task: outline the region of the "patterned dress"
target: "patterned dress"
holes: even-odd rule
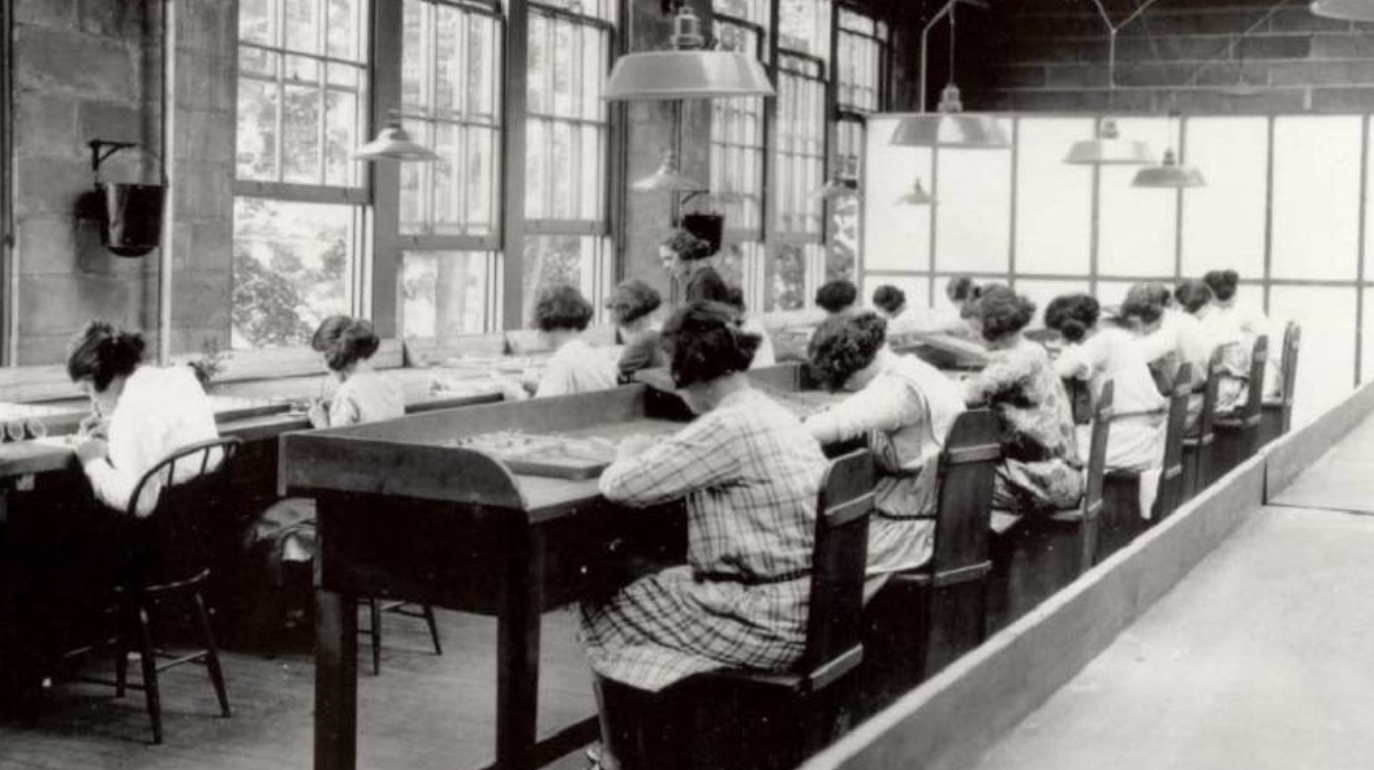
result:
[[[808,429],[823,443],[866,437],[879,472],[875,487],[876,516],[870,518],[867,575],[872,576],[919,568],[927,562],[933,552],[939,457],[956,418],[965,411],[963,396],[956,384],[945,374],[915,357],[899,356],[884,348],[878,354],[879,373],[861,390],[805,421]]]
[[[616,462],[601,477],[600,490],[607,499],[632,506],[646,506],[686,497],[689,535],[688,564],[639,579],[604,602],[582,604],[582,636],[592,668],[603,677],[653,692],[693,674],[731,666],[783,671],[798,660],[804,649],[818,490],[827,463],[818,445],[794,415],[759,392],[747,388],[728,395],[718,407],[636,457]]]
[[[999,417],[1005,460],[997,471],[993,502],[994,508],[1021,514],[1058,510],[1073,507],[1084,493],[1081,466],[1070,404],[1062,382],[1056,373],[1044,347],[1020,337],[1013,347],[992,352],[989,365],[967,385],[970,401],[986,401]]]

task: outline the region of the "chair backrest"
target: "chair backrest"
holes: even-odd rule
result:
[[[1185,363],[1180,367],[1173,392],[1170,397],[1166,422],[1164,453],[1161,475],[1159,481],[1157,500],[1158,514],[1153,521],[1157,521],[1172,513],[1182,499],[1183,465],[1183,442],[1186,431],[1189,398],[1192,391],[1192,379],[1191,364]]]
[[[1261,418],[1263,399],[1265,367],[1267,362],[1268,340],[1267,336],[1261,335],[1255,340],[1252,352],[1247,399],[1240,416],[1246,425],[1258,425]]]
[[[1282,394],[1282,404],[1287,409],[1291,409],[1294,401],[1294,395],[1301,338],[1301,327],[1295,322],[1290,321],[1285,328],[1283,355]],[[1284,430],[1288,429],[1289,416],[1286,412]]]
[[[1216,408],[1221,381],[1226,371],[1224,360],[1225,354],[1224,349],[1216,348],[1209,359],[1207,376],[1202,407],[1199,417],[1197,434],[1201,445],[1208,445],[1214,441]]]
[[[134,565],[138,579],[145,584],[165,584],[189,579],[208,568],[210,551],[215,540],[211,533],[225,526],[227,517],[221,515],[224,506],[232,501],[229,488],[232,463],[242,443],[237,437],[222,437],[182,447],[167,456],[145,474],[135,487],[127,508],[128,517],[137,527]],[[145,517],[139,517],[140,511],[148,512],[150,506],[139,502],[150,495],[155,502]],[[196,472],[193,477],[177,481],[178,475],[188,468]]]
[[[861,645],[863,588],[867,564],[868,520],[874,506],[874,467],[871,453],[866,449],[859,449],[832,460],[822,480],[818,503],[806,647],[801,663],[803,669],[818,667]]]
[[[1091,567],[1096,554],[1099,521],[1103,505],[1103,491],[1107,448],[1113,411],[1114,382],[1108,380],[1104,384],[1094,409],[1083,499],[1081,504],[1082,530],[1080,557],[1081,568],[1085,570]]]
[[[989,544],[993,487],[996,467],[1002,456],[998,419],[989,409],[966,411],[958,417],[951,428],[939,461],[939,487],[933,550],[929,568],[935,585],[951,584],[979,578],[990,569]]]
[[[1093,418],[1092,396],[1089,382],[1075,377],[1063,378],[1064,387],[1069,400],[1073,416],[1073,420],[1076,425],[1085,425],[1090,423]]]

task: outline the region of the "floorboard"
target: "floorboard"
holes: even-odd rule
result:
[[[178,667],[162,675],[165,743],[152,747],[141,691],[116,700],[110,687],[60,681],[45,693],[43,714],[35,727],[0,723],[0,770],[89,770],[300,770],[311,767],[313,739],[313,664],[306,642],[272,660],[244,652],[226,652],[224,662],[233,718],[221,719],[205,669],[192,665]],[[388,614],[385,618],[382,674],[372,677],[367,637],[359,638],[359,768],[456,769],[484,767],[495,759],[495,619],[439,610],[445,655],[434,656],[423,621]],[[589,669],[576,638],[576,616],[566,609],[543,616],[539,730],[543,736],[596,714]],[[578,751],[553,765],[558,770],[572,770],[586,765]],[[88,667],[92,675],[112,676],[112,662],[94,659]]]

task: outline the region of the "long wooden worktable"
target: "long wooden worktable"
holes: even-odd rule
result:
[[[283,476],[289,492],[317,498],[320,550],[317,554],[315,768],[349,770],[356,766],[356,602],[359,597],[400,598],[498,618],[497,727],[496,766],[507,770],[528,770],[593,739],[596,721],[591,717],[542,742],[535,739],[541,613],[616,586],[617,550],[626,531],[623,512],[600,497],[596,479],[573,480],[514,474],[490,455],[454,443],[461,437],[511,430],[618,439],[634,433],[663,434],[681,427],[682,402],[642,384],[595,393],[481,407],[340,429],[287,435],[283,440]],[[670,550],[684,547],[685,523],[680,515],[637,516],[649,525],[646,539]]]

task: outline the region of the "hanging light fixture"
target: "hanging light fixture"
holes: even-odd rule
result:
[[[665,152],[663,160],[659,167],[653,174],[635,181],[631,185],[631,189],[637,192],[653,192],[657,191],[676,192],[700,192],[706,189],[705,185],[680,174],[677,154],[670,150]]]
[[[1066,164],[1083,165],[1146,165],[1154,163],[1154,156],[1148,145],[1142,141],[1121,139],[1115,120],[1105,117],[1101,122],[1095,139],[1078,141],[1073,144],[1064,160]]]
[[[353,159],[369,161],[386,160],[432,162],[441,158],[434,151],[412,140],[408,133],[402,126],[399,118],[393,118],[379,133],[376,138],[358,148],[353,155]]]
[[[659,100],[775,96],[775,91],[761,63],[754,57],[746,53],[720,50],[704,50],[705,40],[700,31],[700,21],[691,8],[681,4],[674,19],[673,50],[629,53],[617,60],[608,79],[603,97],[608,100]]]
[[[935,197],[925,189],[919,177],[915,179],[911,190],[896,199],[897,205],[922,206],[929,206],[935,203]]]
[[[955,7],[966,0],[951,0],[927,24],[923,33],[922,51],[926,50],[925,41],[932,26],[944,15],[949,15],[950,51],[950,81],[943,89],[937,111],[904,117],[898,122],[889,143],[898,146],[936,147],[956,149],[1006,149],[1010,147],[1009,138],[997,120],[990,115],[964,113],[960,90],[954,82],[956,29]],[[924,89],[925,75],[923,58],[922,79],[922,104],[924,109]]]
[[[1322,17],[1348,21],[1374,22],[1374,0],[1315,0],[1310,4],[1310,9],[1313,14]]]
[[[1205,186],[1206,182],[1200,171],[1193,167],[1180,164],[1174,148],[1181,146],[1181,118],[1176,111],[1170,110],[1171,132],[1170,145],[1166,148],[1161,164],[1141,168],[1134,177],[1132,184],[1136,188],[1175,189]]]
[[[813,199],[821,198],[831,201],[853,196],[857,198],[861,194],[858,188],[857,174],[854,169],[854,158],[845,158],[840,172],[834,175],[820,188],[811,191],[809,197]]]

